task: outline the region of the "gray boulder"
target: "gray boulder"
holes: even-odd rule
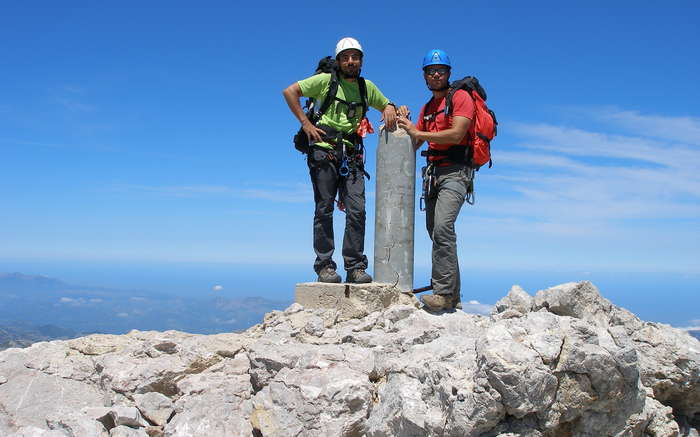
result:
[[[165,425],[172,414],[174,410],[172,400],[160,393],[156,392],[150,392],[143,394],[138,394],[134,395],[134,400],[138,409],[145,418],[155,425]]]
[[[124,425],[120,425],[110,430],[109,437],[149,437],[145,430],[141,428],[135,429]]]
[[[178,332],[132,332],[121,336],[95,335],[73,340],[38,343],[25,349],[9,349],[0,353],[0,436],[100,436],[306,436],[329,435],[350,436],[627,437],[696,435],[700,420],[700,342],[681,331],[664,325],[646,322],[603,298],[591,283],[568,283],[537,292],[534,298],[515,285],[495,306],[490,318],[458,311],[436,315],[417,309],[412,299],[393,299],[379,305],[371,298],[372,284],[360,287],[370,308],[353,307],[351,314],[334,308],[305,308],[297,303],[284,310],[267,314],[262,323],[238,334],[196,335]]]

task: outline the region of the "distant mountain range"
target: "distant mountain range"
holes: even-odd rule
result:
[[[264,314],[272,310],[286,308],[291,302],[276,301],[258,297],[231,299],[223,297],[193,298],[141,291],[112,289],[69,284],[55,278],[17,273],[0,273],[0,348],[24,346],[37,341],[73,337],[90,333],[123,334],[133,329],[163,331],[171,329],[195,333],[213,333],[239,331],[261,322]]]
[[[10,347],[23,347],[38,341],[72,338],[93,333],[123,334],[133,329],[162,331],[173,330],[205,334],[240,331],[262,321],[264,314],[273,310],[286,308],[291,302],[269,300],[261,297],[252,297],[233,299],[223,297],[193,298],[141,291],[112,289],[68,284],[56,278],[18,273],[0,273],[0,350]],[[690,335],[700,340],[700,331],[688,331]]]
[[[5,325],[0,325],[0,350],[15,347],[26,347],[36,342],[60,339],[68,339],[77,337],[83,335],[72,330],[62,328],[52,325],[33,325],[26,322],[18,321],[13,322],[9,322]]]

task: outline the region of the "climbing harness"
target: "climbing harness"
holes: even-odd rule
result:
[[[428,163],[426,166],[422,167],[421,171],[422,175],[422,193],[419,204],[420,211],[426,211],[426,206],[427,200],[432,198],[434,194],[436,186],[436,179],[434,175],[434,166],[432,163]]]
[[[437,186],[436,165],[434,161],[430,161],[428,157],[433,155],[426,153],[429,151],[422,151],[420,156],[426,156],[427,165],[421,168],[422,178],[422,194],[419,203],[420,212],[426,210],[427,201],[437,196]],[[465,196],[465,200],[469,205],[474,205],[475,199],[474,181],[476,169],[465,164],[462,171],[464,171],[467,179],[467,191]]]

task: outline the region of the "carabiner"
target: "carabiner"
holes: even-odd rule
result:
[[[339,175],[342,177],[346,177],[349,173],[349,168],[347,158],[344,157],[344,158],[339,169]]]

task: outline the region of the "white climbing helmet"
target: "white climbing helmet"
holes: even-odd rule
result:
[[[363,54],[363,50],[361,45],[356,39],[349,37],[344,37],[336,43],[335,55],[336,57],[343,51],[350,49],[355,49],[359,51]]]

